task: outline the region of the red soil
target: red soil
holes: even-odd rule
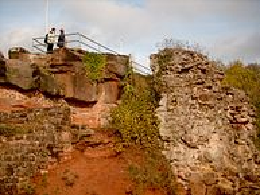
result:
[[[36,195],[86,195],[120,195],[131,194],[131,190],[133,190],[134,186],[129,177],[127,169],[129,163],[138,161],[139,156],[140,158],[140,152],[138,155],[138,150],[130,150],[116,156],[109,155],[109,152],[103,152],[108,150],[107,149],[103,151],[99,148],[95,149],[94,147],[89,154],[89,150],[85,150],[85,153],[77,150],[73,152],[71,160],[64,163],[60,164],[55,168],[49,171],[47,178],[47,184],[45,188],[42,184],[42,176],[35,177],[34,181],[37,185],[36,190]],[[78,175],[73,186],[66,186],[65,182],[62,178],[62,174],[67,168],[69,171]],[[146,190],[142,195],[163,195],[164,193],[157,190]]]

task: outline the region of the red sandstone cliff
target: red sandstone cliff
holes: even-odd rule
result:
[[[107,125],[107,121],[109,110],[116,105],[120,94],[120,82],[126,73],[128,62],[128,56],[123,55],[101,54],[105,56],[106,62],[106,66],[102,73],[102,77],[99,82],[95,83],[86,76],[86,72],[82,58],[87,51],[67,49],[56,49],[53,54],[46,55],[44,54],[33,54],[20,48],[16,51],[9,51],[9,59],[6,59],[1,56],[0,61],[0,110],[6,111],[19,108],[25,108],[46,107],[51,106],[58,101],[70,105],[72,112],[71,118],[73,124],[83,124],[93,128],[102,127]]]

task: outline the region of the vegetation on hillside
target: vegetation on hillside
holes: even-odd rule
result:
[[[159,123],[157,116],[155,114],[155,110],[158,104],[157,94],[153,88],[153,78],[150,76],[146,76],[134,73],[130,69],[126,77],[123,86],[123,93],[121,97],[121,102],[119,106],[113,110],[111,123],[113,127],[119,131],[121,137],[118,143],[119,150],[122,150],[127,147],[134,145],[143,148],[144,154],[143,163],[139,164],[137,163],[130,165],[129,170],[128,170],[131,177],[137,186],[135,193],[140,194],[144,189],[149,188],[166,189],[173,194],[172,181],[172,175],[170,165],[169,163],[162,154],[162,144],[160,140],[158,125]]]
[[[147,148],[154,147],[159,144],[158,120],[154,113],[156,105],[153,99],[153,93],[150,89],[149,85],[147,82],[151,78],[147,77],[129,73],[125,80],[123,88],[123,93],[121,99],[121,103],[112,113],[112,124],[114,128],[118,129],[122,138],[124,146],[128,146],[132,144],[138,144],[143,147]]]
[[[255,106],[256,110],[256,124],[258,131],[257,137],[255,141],[256,146],[260,149],[260,66],[255,64],[248,65],[244,65],[241,61],[236,61],[232,63],[226,68],[225,75],[226,75],[224,80],[223,81],[224,84],[228,84],[234,87],[239,89],[244,90],[249,97],[251,101],[251,103]]]

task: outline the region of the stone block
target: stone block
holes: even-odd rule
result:
[[[24,48],[20,47],[12,47],[14,48],[10,48],[8,51],[8,58],[11,59],[22,59],[23,55],[23,54],[27,54],[31,53]]]
[[[25,62],[18,59],[11,59],[6,62],[6,70],[5,74],[6,78],[6,82],[10,83],[23,89],[26,90],[32,89],[34,86],[34,80],[32,76],[32,74],[33,70],[30,62]]]

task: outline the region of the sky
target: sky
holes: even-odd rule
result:
[[[145,66],[149,66],[149,56],[153,53],[158,52],[158,43],[160,43],[165,39],[181,40],[184,42],[197,43],[204,53],[208,54],[210,58],[222,61],[226,64],[239,58],[246,63],[256,62],[260,63],[260,0],[48,0],[48,25],[57,29],[64,28],[66,33],[79,32],[123,54],[132,55],[135,61],[139,62]],[[46,27],[46,4],[47,0],[0,0],[0,35],[1,39],[0,44],[0,49],[5,55],[10,47],[19,46],[32,50],[32,37],[44,36],[47,32]]]

